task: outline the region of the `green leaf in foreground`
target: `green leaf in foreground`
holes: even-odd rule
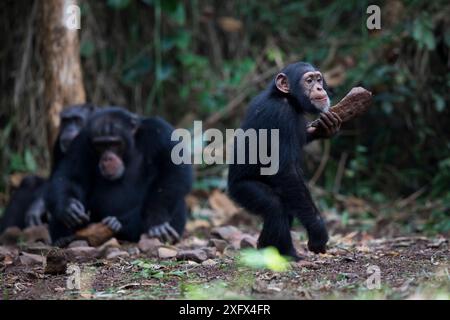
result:
[[[239,263],[245,266],[256,269],[269,269],[276,272],[280,272],[287,271],[290,265],[288,261],[285,257],[281,256],[276,248],[272,247],[269,247],[264,249],[259,250],[251,249],[246,249],[242,250],[239,259]]]

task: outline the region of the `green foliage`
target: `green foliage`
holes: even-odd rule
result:
[[[148,278],[152,278],[161,279],[165,277],[169,277],[174,276],[179,277],[183,277],[186,275],[184,271],[178,270],[173,270],[169,272],[165,272],[161,267],[161,264],[154,263],[144,260],[139,259],[132,262],[131,264],[138,267],[140,270],[139,277]],[[171,263],[169,262],[162,262],[165,263]]]
[[[227,292],[227,284],[222,281],[218,281],[208,284],[201,285],[189,284],[183,284],[182,291],[187,299],[196,300],[220,299],[224,299]]]
[[[121,76],[122,80],[126,85],[133,86],[141,82],[144,78],[147,75],[151,72],[152,64],[150,57],[146,56],[138,56],[125,65]]]
[[[29,149],[26,149],[23,155],[19,154],[16,153],[11,155],[11,159],[10,166],[9,168],[10,172],[36,172],[37,168],[37,164],[34,157]]]
[[[450,190],[449,186],[450,180],[450,157],[440,161],[438,165],[439,170],[438,171],[434,177],[432,181],[432,195],[436,196],[440,194],[446,194],[448,199],[450,199]],[[449,143],[449,147],[450,149],[450,145]]]
[[[117,10],[126,9],[124,8],[128,7],[131,1],[132,0],[107,0],[107,5]]]
[[[239,258],[239,264],[255,269],[268,269],[277,272],[282,272],[287,271],[290,267],[288,260],[284,257],[280,255],[277,249],[273,247],[270,247],[259,250],[251,249],[242,249]]]
[[[84,58],[88,58],[92,56],[95,52],[95,46],[93,42],[91,41],[85,41],[81,43],[80,50],[80,55]]]
[[[429,50],[434,50],[436,46],[436,40],[433,31],[434,28],[432,20],[428,14],[424,14],[414,20],[412,34],[413,38],[418,42],[419,48],[425,48]]]

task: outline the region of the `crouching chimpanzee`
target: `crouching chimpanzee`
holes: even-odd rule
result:
[[[250,212],[262,215],[264,221],[262,231],[258,240],[258,247],[275,246],[281,254],[292,256],[296,261],[300,259],[293,245],[290,230],[294,217],[299,218],[307,231],[309,238],[308,249],[316,253],[325,253],[328,239],[327,231],[323,220],[311,197],[310,193],[305,183],[301,167],[303,146],[313,139],[332,137],[339,129],[342,122],[338,115],[329,111],[330,102],[327,91],[327,87],[321,72],[308,63],[300,62],[288,66],[279,73],[269,87],[252,100],[241,129],[279,129],[279,171],[273,175],[261,175],[260,169],[264,165],[260,162],[253,164],[232,164],[229,168],[228,188],[231,198]],[[316,128],[308,128],[305,118],[305,113],[320,113],[320,126]],[[237,144],[235,139],[235,156],[242,151],[248,160],[250,146],[248,142]],[[267,147],[269,155],[271,151],[270,142]]]
[[[90,222],[102,222],[111,228],[121,240],[136,241],[143,232],[166,241],[174,242],[178,241],[184,229],[187,213],[184,197],[190,190],[192,182],[192,168],[188,165],[175,165],[171,159],[171,151],[175,142],[171,142],[172,127],[161,118],[142,118],[120,107],[109,107],[97,111],[91,118],[87,126],[74,141],[67,155],[60,163],[51,178],[47,200],[52,219],[49,224],[51,237],[55,244],[62,245],[78,229]]]
[[[0,223],[0,232],[9,227],[16,226],[20,228],[24,228],[30,226],[39,225],[46,222],[46,216],[47,208],[44,199],[44,195],[47,186],[46,179],[34,175],[25,177],[17,189],[13,194],[6,208],[4,216]],[[64,109],[60,114],[61,123],[58,136],[55,145],[53,146],[52,165],[52,172],[62,159],[66,153],[71,143],[85,125],[91,113],[94,111],[95,107],[90,104],[81,104],[77,105],[72,105]]]

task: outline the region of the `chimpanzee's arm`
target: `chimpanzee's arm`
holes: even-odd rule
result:
[[[192,167],[188,164],[176,164],[172,161],[171,156],[172,149],[176,142],[171,141],[171,135],[173,128],[161,119],[152,119],[151,123],[148,122],[143,124],[148,127],[146,143],[147,149],[155,152],[146,156],[151,157],[151,161],[148,161],[148,170],[156,172],[156,176],[152,181],[148,188],[143,210],[143,217],[144,225],[150,235],[164,239],[175,240],[182,230],[175,231],[169,223],[173,217],[175,208],[184,198],[191,189],[192,183]]]
[[[51,176],[45,196],[45,200],[53,220],[55,220],[63,224],[74,227],[77,224],[82,224],[86,218],[86,212],[83,211],[86,204],[86,195],[88,194],[93,174],[91,171],[92,163],[92,151],[90,150],[88,137],[86,132],[82,132],[73,142],[73,146],[69,150],[66,156],[61,161]]]

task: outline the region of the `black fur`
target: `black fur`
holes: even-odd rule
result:
[[[57,168],[51,179],[47,202],[53,218],[50,224],[50,231],[53,241],[69,236],[83,224],[73,228],[65,227],[64,221],[70,199],[74,198],[80,201],[90,215],[90,222],[98,222],[109,216],[116,217],[123,227],[116,236],[122,240],[137,241],[140,235],[153,227],[167,222],[181,235],[184,229],[187,211],[184,197],[190,190],[192,182],[192,168],[188,165],[175,165],[171,160],[171,151],[174,144],[171,140],[172,127],[160,118],[140,118],[120,107],[111,107],[98,111],[91,119],[88,125],[75,140],[67,155]],[[122,177],[113,181],[105,179],[101,174],[99,168],[99,155],[95,152],[92,140],[100,135],[121,137],[126,146],[122,159],[125,165],[125,171]],[[137,125],[137,130],[133,137],[131,129]]]
[[[302,161],[303,146],[311,140],[306,131],[305,112],[314,113],[320,112],[311,103],[300,85],[300,79],[305,72],[317,70],[308,63],[299,62],[288,66],[282,72],[287,75],[291,91],[287,94],[278,90],[274,81],[251,102],[242,125],[242,129],[279,129],[279,171],[274,175],[260,175],[261,163],[253,164],[233,164],[229,166],[228,188],[231,198],[250,212],[261,215],[265,221],[258,242],[258,247],[274,246],[283,254],[299,259],[292,242],[290,230],[294,218],[299,218],[306,229],[309,236],[309,249],[315,252],[325,252],[328,236],[325,225],[305,183],[301,167]],[[235,155],[239,152],[245,152],[248,160],[248,144],[239,147],[235,142]],[[268,148],[271,153],[270,144]]]
[[[17,189],[13,194],[6,208],[0,223],[0,232],[9,227],[16,226],[20,228],[24,228],[30,226],[32,220],[36,221],[40,219],[46,223],[46,205],[44,199],[47,187],[46,179],[36,176],[27,176]],[[89,117],[96,107],[90,104],[81,104],[79,105],[73,105],[66,108],[61,112],[60,117],[62,121],[57,139],[53,148],[52,161],[52,172],[65,156],[66,150],[62,150],[61,145],[61,139],[66,139],[65,145],[69,146],[71,141],[66,134],[77,135],[86,124]],[[33,219],[32,215],[35,215],[37,219]]]

